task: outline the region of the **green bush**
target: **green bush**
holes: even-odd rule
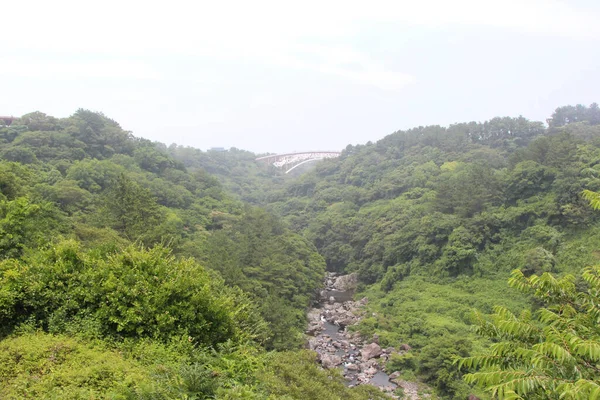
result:
[[[114,399],[128,399],[151,398],[158,399],[177,398],[165,382],[159,383],[150,368],[144,367],[134,360],[126,359],[116,351],[108,350],[100,345],[85,344],[75,339],[60,335],[56,336],[42,333],[33,333],[15,337],[8,338],[0,342],[0,398],[10,400],[30,398],[35,399],[59,399],[64,400],[109,398]]]
[[[265,340],[266,328],[256,309],[240,290],[226,287],[221,280],[190,259],[178,259],[172,256],[169,250],[159,246],[146,250],[132,245],[120,252],[104,254],[83,252],[75,241],[64,241],[26,262],[8,261],[0,263],[0,280],[2,287],[0,294],[0,321],[5,329],[32,320],[44,329],[60,332],[67,330],[67,324],[77,321],[98,326],[102,336],[120,338],[153,338],[166,342],[171,338],[188,337],[194,343],[211,346],[229,340],[242,342],[249,339]]]

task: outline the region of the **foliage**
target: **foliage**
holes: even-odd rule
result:
[[[508,284],[536,298],[543,306],[533,314],[525,310],[519,317],[499,305],[489,320],[478,314],[478,333],[495,340],[487,354],[459,359],[458,364],[478,371],[464,376],[467,382],[480,384],[498,398],[581,399],[592,399],[600,397],[600,375],[597,366],[600,356],[600,332],[598,328],[600,281],[600,267],[589,267],[584,270],[581,277],[587,287],[578,289],[574,275],[568,274],[561,278],[557,278],[549,273],[527,277],[518,269],[513,272]]]
[[[142,249],[131,246],[115,254],[85,254],[74,241],[61,242],[27,262],[7,261],[0,264],[0,277],[3,287],[0,313],[2,326],[6,328],[32,320],[41,327],[53,332],[63,332],[69,322],[90,319],[100,325],[100,333],[104,336],[119,338],[130,337],[137,338],[150,337],[164,342],[174,337],[189,337],[190,341],[204,345],[214,345],[228,340],[243,341],[255,339],[264,340],[266,332],[256,310],[239,290],[227,288],[221,282],[192,260],[179,260],[170,255],[169,251],[159,246],[149,250]]]
[[[4,344],[22,335],[44,344],[48,335],[26,333],[36,329],[58,335],[56,341],[77,340],[76,346],[99,351],[88,357],[123,357],[124,364],[145,367],[142,383],[149,372],[165,392],[148,392],[147,398],[311,398],[376,398],[381,393],[364,388],[347,390],[335,372],[318,370],[311,352],[264,353],[264,349],[289,350],[301,344],[306,309],[321,282],[325,268],[342,273],[358,271],[361,295],[370,298],[364,318],[356,328],[365,338],[377,333],[383,346],[411,345],[411,351],[390,361],[407,376],[429,384],[441,398],[461,398],[472,392],[450,360],[480,353],[499,338],[481,338],[469,331],[472,307],[489,314],[501,302],[513,316],[534,306],[553,311],[541,300],[505,290],[504,283],[511,270],[522,267],[524,283],[539,275],[579,273],[579,266],[598,264],[600,240],[598,218],[593,210],[600,187],[600,128],[597,105],[558,107],[548,125],[518,117],[397,131],[377,142],[347,147],[339,158],[323,161],[301,176],[290,176],[255,162],[256,154],[236,149],[203,151],[175,145],[168,146],[135,137],[103,114],[80,109],[72,117],[57,119],[39,112],[28,114],[8,127],[0,127],[0,317]],[[551,324],[536,314],[528,321],[540,330]],[[576,291],[585,293],[589,284],[575,280]],[[575,357],[591,357],[568,347]],[[528,352],[537,343],[523,343]],[[236,198],[264,207],[247,206]],[[105,396],[109,389],[101,389],[97,397]]]
[[[92,345],[61,335],[56,336],[38,333],[30,333],[15,337],[11,337],[0,342],[0,397],[4,399],[21,399],[25,398],[48,399],[112,398],[117,399],[151,398],[160,399],[176,398],[163,382],[156,382],[156,368],[148,368],[135,361],[124,357],[116,351],[107,349],[100,345]]]
[[[351,389],[347,388],[340,373],[336,369],[323,371],[317,366],[314,352],[306,351],[290,352],[274,353],[270,355],[269,368],[259,376],[261,385],[269,395],[269,399],[296,399],[300,400],[307,399],[347,399],[351,400],[368,399],[374,400],[389,398],[376,388],[371,386],[361,386]]]

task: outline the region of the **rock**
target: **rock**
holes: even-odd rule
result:
[[[307,334],[313,336],[315,336],[318,332],[322,330],[322,328],[320,324],[314,324],[314,323],[310,325],[306,331]]]
[[[413,348],[407,344],[401,344],[399,348],[401,350],[405,351],[409,351]]]
[[[338,277],[333,284],[333,289],[340,291],[346,291],[351,290],[356,288],[358,284],[358,274],[353,272],[352,274],[344,275]]]
[[[369,367],[363,372],[366,374],[371,376],[376,374],[377,373],[377,369],[374,367]]]
[[[379,335],[377,334],[373,334],[372,342],[378,344],[379,344]]]
[[[391,381],[398,378],[401,374],[399,371],[397,371],[393,372],[393,373],[389,375],[389,380]]]
[[[346,368],[350,371],[359,371],[360,369],[358,365],[351,363],[350,363],[346,365]]]
[[[418,384],[414,382],[410,382],[401,380],[398,380],[394,383],[397,383],[399,387],[403,388],[404,394],[404,398],[408,400],[417,400],[419,399],[418,390]]]
[[[343,317],[341,318],[333,320],[335,321],[333,322],[341,328],[345,328],[346,326],[350,326],[354,324],[355,322],[355,320],[353,318],[349,317]]]
[[[382,349],[379,345],[375,343],[371,343],[371,344],[364,346],[361,350],[361,354],[362,358],[364,361],[369,360],[372,358],[378,357],[382,353]]]
[[[391,347],[389,347],[385,349],[385,352],[389,354],[393,354],[395,352],[395,348]]]
[[[315,338],[311,338],[313,339],[308,340],[307,346],[309,350],[314,350],[318,348],[318,344],[319,344],[317,339]]]
[[[472,394],[471,393],[468,397],[468,400],[479,400],[481,399],[476,396]]]
[[[321,357],[321,362],[323,367],[326,368],[330,369],[335,367],[341,364],[343,362],[342,361],[341,357],[335,355],[327,354],[322,354]]]

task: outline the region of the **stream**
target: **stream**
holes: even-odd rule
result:
[[[362,307],[367,303],[367,298],[357,301],[353,300],[354,290],[356,286],[356,274],[338,276],[333,273],[328,273],[325,282],[325,287],[320,293],[319,300],[308,314],[308,348],[317,352],[320,363],[325,368],[339,368],[342,372],[349,387],[364,384],[371,384],[390,394],[399,386],[390,380],[390,376],[383,370],[385,363],[391,354],[397,351],[393,348],[382,349],[378,343],[378,338],[375,334],[371,340],[365,340],[357,333],[349,332],[348,327],[359,322],[363,313]]]

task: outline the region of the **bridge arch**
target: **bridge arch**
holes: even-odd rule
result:
[[[256,162],[261,162],[275,166],[275,167],[284,169],[286,174],[290,172],[299,166],[311,162],[331,158],[335,158],[340,156],[342,152],[330,151],[312,151],[310,152],[298,152],[281,154],[269,155],[256,158]]]

